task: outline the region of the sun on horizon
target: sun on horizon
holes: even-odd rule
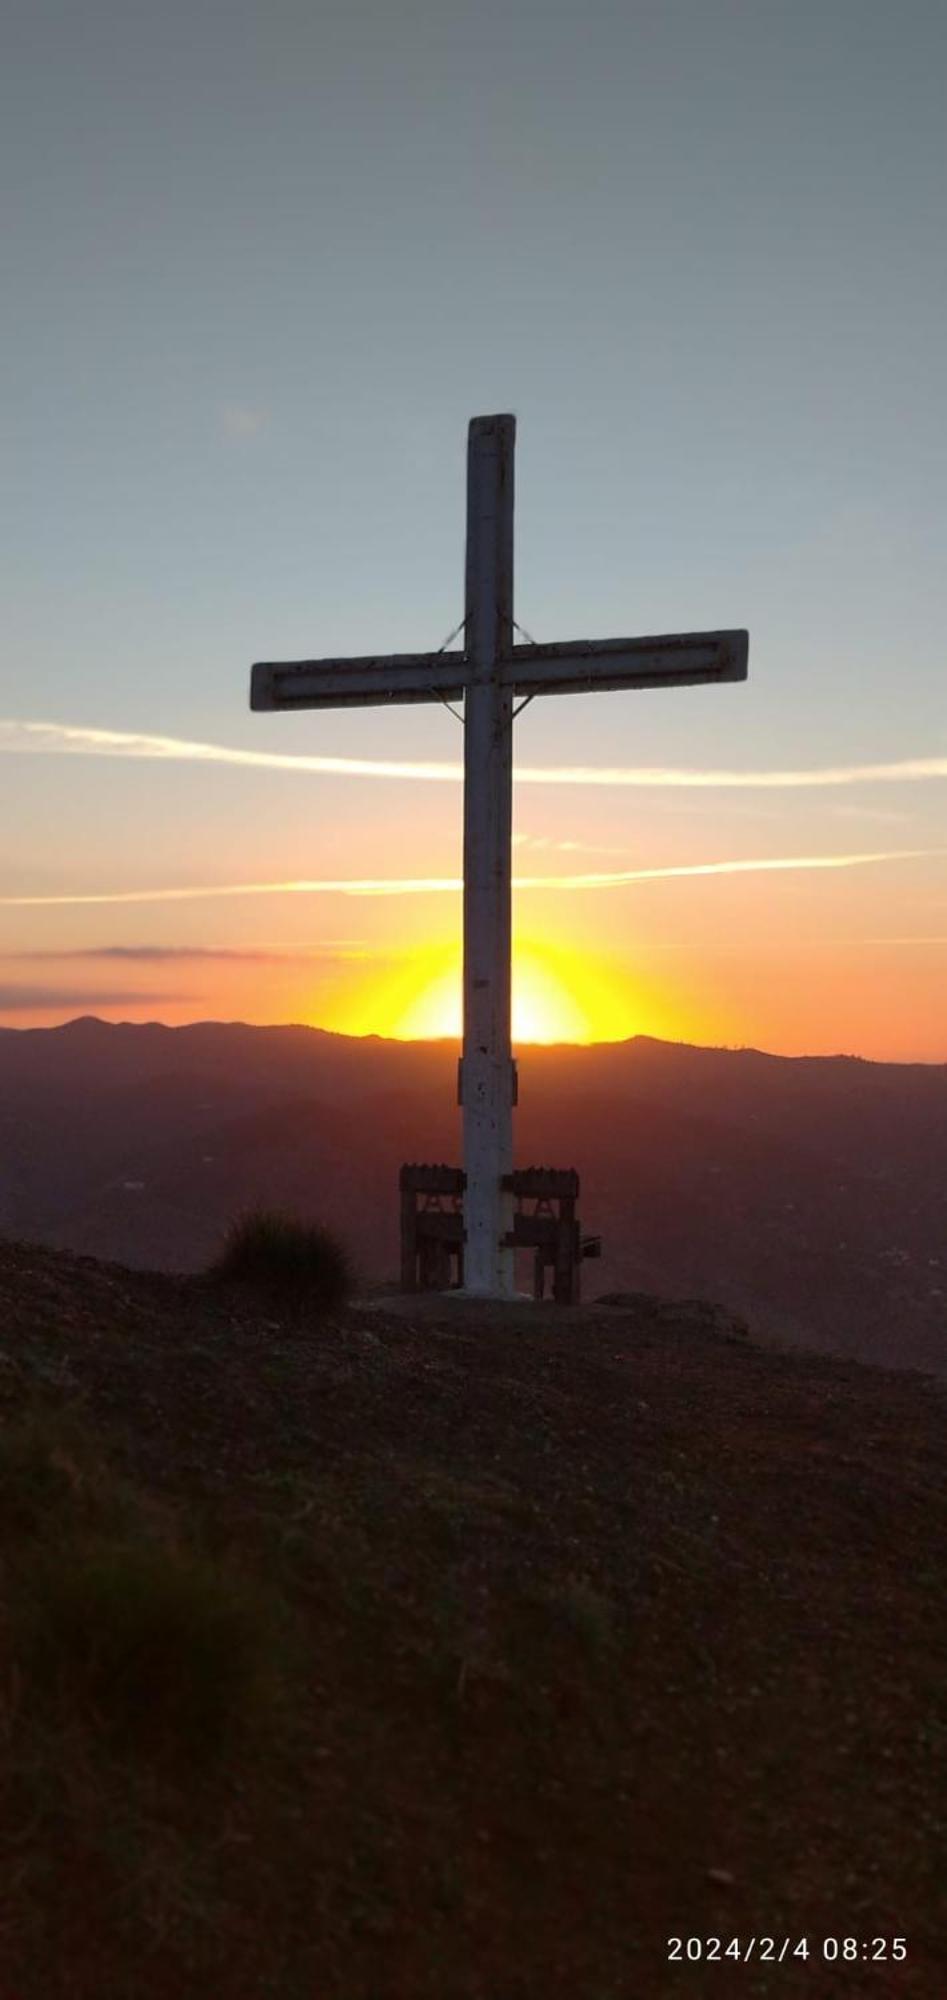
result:
[[[530,940],[514,948],[513,973],[512,1038],[516,1044],[583,1044],[624,1039],[641,1028],[640,1012],[631,985],[585,955]],[[375,1034],[404,1041],[459,1040],[462,1033],[462,978],[460,949],[454,945],[418,950],[380,976],[376,975],[340,996],[329,1020],[322,1012],[318,1025],[354,1035]]]

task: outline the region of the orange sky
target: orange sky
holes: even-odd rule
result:
[[[747,683],[533,701],[515,724],[516,1015],[523,1032],[553,1037],[651,1035],[782,1051],[947,1061],[947,743],[944,696],[947,269],[941,215],[947,8],[860,7],[755,7],[722,0],[533,9],[441,5],[248,6],[224,33],[214,8],[95,6],[20,9],[6,60],[4,450],[10,473],[0,658],[0,1025],[30,1027],[74,1018],[302,1020],[366,1034],[456,1030],[461,856],[460,725],[443,705],[268,715],[249,712],[251,662],[434,650],[465,610],[466,424],[480,412],[516,412],[515,619],[537,642],[747,628]]]
[[[947,929],[932,863],[921,858],[857,861],[844,867],[785,866],[786,856],[720,873],[665,873],[652,853],[655,872],[626,883],[610,881],[628,856],[574,838],[522,833],[514,861],[520,880],[549,882],[517,890],[513,1030],[520,1041],[617,1040],[637,1033],[707,1044],[762,1047],[782,1054],[845,1053],[901,1061],[947,1060]],[[260,893],[201,894],[194,881],[160,889],[105,891],[128,901],[29,901],[5,912],[19,949],[6,955],[5,1022],[14,1026],[51,1024],[88,1011],[113,1019],[301,1021],[351,1034],[423,1038],[460,1032],[460,896],[456,887],[405,888],[423,877],[397,876],[398,893],[383,893],[382,861],[417,862],[415,845],[403,829],[398,856],[380,855],[373,835],[352,858],[380,872],[346,879],[376,885],[371,893],[257,884]],[[684,870],[682,836],[664,847],[663,867]],[[593,866],[604,880],[568,886]]]

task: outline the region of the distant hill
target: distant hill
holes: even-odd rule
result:
[[[769,1353],[710,1308],[488,1307],[435,1298],[357,1303],[317,1325],[205,1280],[142,1273],[21,1244],[0,1243],[0,1567],[3,1577],[0,1992],[15,2000],[618,2000],[686,1993],[744,2000],[930,2000],[942,1991],[947,1501],[943,1478],[947,1413],[940,1385],[823,1356]],[[246,1655],[249,1634],[272,1680],[209,1679]],[[196,1699],[224,1731],[218,1750],[188,1722]]]
[[[632,1290],[718,1298],[775,1338],[927,1370],[947,1368],[947,1066],[874,1064],[848,1057],[802,1059],[665,1044],[641,1037],[620,1044],[523,1050],[516,1126],[517,1160],[578,1167],[583,1224],[604,1237],[604,1262],[584,1267],[586,1291]],[[396,1171],[404,1158],[460,1160],[455,1046],[349,1038],[303,1027],[112,1025],[84,1018],[56,1030],[0,1031],[0,1231],[142,1266],[194,1271],[206,1262],[234,1210],[255,1200],[280,1201],[323,1218],[347,1235],[368,1279],[386,1279],[398,1269]]]

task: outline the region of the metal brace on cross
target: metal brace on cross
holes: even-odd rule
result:
[[[461,1075],[464,1145],[464,1290],[472,1295],[503,1298],[514,1295],[512,1232],[513,1109],[516,1093],[511,1041],[512,730],[515,703],[543,695],[740,681],[747,677],[748,635],[744,629],[653,637],[569,641],[547,645],[513,644],[513,530],[515,417],[505,414],[474,417],[468,430],[464,651],[253,665],[250,708],[258,711],[464,700],[463,1045]]]

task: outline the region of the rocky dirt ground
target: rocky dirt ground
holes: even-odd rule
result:
[[[294,1694],[285,1733],[265,1750],[239,1742],[220,1771],[115,1773],[90,1739],[68,1753],[86,1776],[23,1804],[22,1766],[37,1754],[7,1618],[3,1620],[0,1965],[1,2000],[264,2000],[663,2000],[663,1996],[936,1996],[947,1990],[943,1856],[947,1826],[945,1393],[924,1377],[761,1348],[725,1315],[695,1304],[485,1308],[461,1301],[367,1299],[315,1327],[200,1280],[157,1277],[12,1243],[0,1245],[0,1435],[25,1406],[79,1408],[119,1473],[217,1552],[277,1588],[293,1620]],[[671,1938],[703,1940],[701,1962],[668,1962]],[[822,1940],[856,1938],[856,1959],[825,1960]]]

